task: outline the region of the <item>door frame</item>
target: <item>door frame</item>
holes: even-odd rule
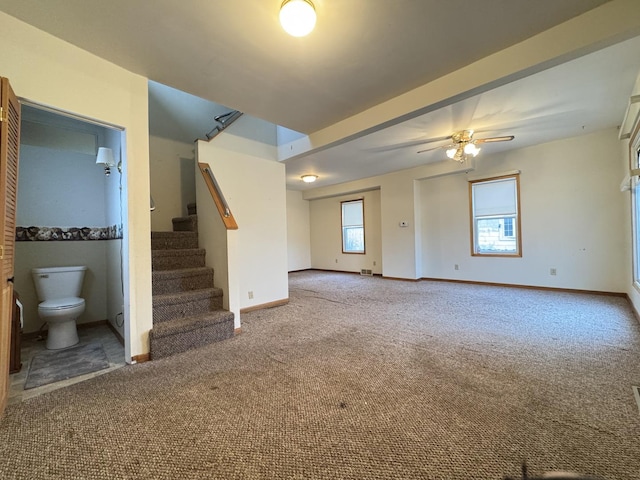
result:
[[[121,165],[118,167],[120,171],[120,206],[122,230],[120,261],[121,265],[121,283],[123,294],[123,314],[124,359],[126,363],[132,363],[131,348],[131,322],[129,309],[130,297],[129,254],[129,238],[127,189],[127,163],[126,132],[125,128],[115,124],[40,103],[27,98],[18,96],[21,106],[26,106],[69,118],[82,122],[118,132],[120,136],[120,155]]]

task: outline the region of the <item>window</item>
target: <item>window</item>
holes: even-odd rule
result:
[[[503,221],[502,238],[505,239],[510,238],[515,236],[513,227],[514,225],[514,218],[510,217],[508,218],[504,218]]]
[[[478,181],[470,182],[470,190],[472,251],[472,255],[515,256],[521,257],[520,225],[519,220],[519,174]]]
[[[357,200],[341,202],[342,218],[342,249],[343,253],[365,254],[364,217],[364,200]]]

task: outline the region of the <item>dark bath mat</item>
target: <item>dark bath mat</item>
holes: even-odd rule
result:
[[[104,369],[110,366],[101,343],[93,342],[88,344],[76,346],[60,350],[42,352],[34,356],[31,361],[27,378],[24,386],[25,390],[45,385],[70,378]]]

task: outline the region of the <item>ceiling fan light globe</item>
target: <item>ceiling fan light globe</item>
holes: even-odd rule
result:
[[[455,157],[457,150],[456,148],[446,149],[446,154],[448,158],[452,159]]]
[[[464,153],[468,155],[473,155],[474,157],[478,154],[480,150],[475,144],[471,143],[467,143],[464,147]]]

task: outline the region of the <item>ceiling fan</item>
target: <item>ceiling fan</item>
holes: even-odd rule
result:
[[[446,150],[446,155],[451,159],[463,163],[468,156],[476,156],[479,152],[478,144],[509,141],[515,138],[513,135],[507,136],[493,137],[478,139],[473,139],[474,130],[463,130],[452,134],[449,138],[453,141],[450,144],[418,151],[417,153],[422,153],[442,148]]]

